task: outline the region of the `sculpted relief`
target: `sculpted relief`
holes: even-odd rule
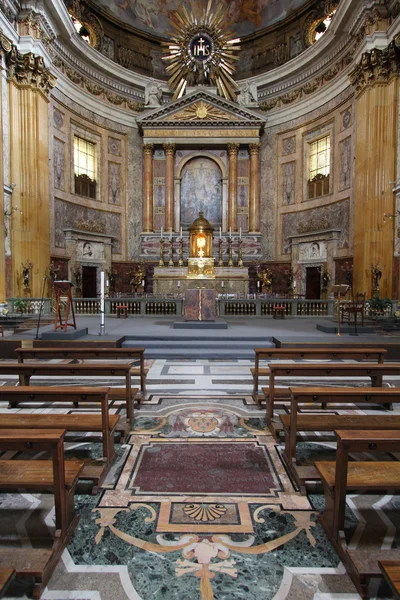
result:
[[[321,242],[316,242],[300,244],[299,249],[299,261],[311,261],[315,260],[317,261],[326,260],[327,256],[327,250],[325,242],[319,241]]]

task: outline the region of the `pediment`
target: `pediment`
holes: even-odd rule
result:
[[[255,112],[242,107],[235,103],[216,95],[205,88],[201,88],[183,97],[162,107],[158,107],[137,120],[143,129],[166,126],[182,127],[193,126],[197,128],[223,126],[262,128],[267,120]]]

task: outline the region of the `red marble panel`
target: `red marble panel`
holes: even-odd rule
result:
[[[184,314],[185,320],[199,320],[200,312],[200,289],[188,289],[185,293]]]
[[[201,290],[201,319],[204,321],[215,321],[216,317],[216,290],[209,290],[203,289],[205,290]]]

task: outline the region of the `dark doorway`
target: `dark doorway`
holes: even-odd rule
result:
[[[97,298],[97,268],[89,266],[82,266],[82,298]]]
[[[319,267],[306,267],[306,299],[320,299],[320,287],[321,275]]]

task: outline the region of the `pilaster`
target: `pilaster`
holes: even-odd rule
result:
[[[229,168],[228,191],[228,228],[233,231],[237,231],[237,167],[238,153],[240,146],[238,142],[227,143],[228,156],[229,158]]]
[[[165,228],[167,232],[174,228],[174,166],[175,144],[170,143],[163,144],[166,156],[166,167],[165,190]]]
[[[143,149],[144,159],[143,163],[144,167],[143,172],[143,185],[144,207],[144,232],[153,232],[154,228],[153,221],[153,158],[154,144],[143,144]]]
[[[260,143],[249,143],[250,163],[250,170],[249,193],[249,232],[259,232],[259,186],[260,172],[259,161]]]

